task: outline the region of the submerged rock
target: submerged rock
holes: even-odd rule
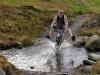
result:
[[[96,35],[94,35],[91,37],[90,38],[87,42],[85,46],[86,47],[88,51],[94,51],[92,52],[99,51],[100,51],[100,36]]]
[[[96,63],[97,62],[95,62],[91,60],[84,60],[83,63],[85,65],[92,65]]]
[[[34,69],[34,67],[32,66],[29,68]]]
[[[96,61],[100,60],[100,55],[98,55],[93,53],[89,53],[88,56],[89,59],[95,61]]]

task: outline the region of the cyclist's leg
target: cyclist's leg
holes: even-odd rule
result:
[[[72,32],[68,25],[65,25],[66,32],[68,32],[68,33],[72,38]]]
[[[51,28],[50,31],[49,35],[51,36],[55,33],[54,32]]]
[[[51,36],[55,35],[54,34],[54,32],[52,28],[51,28],[49,32],[49,35],[44,36],[49,39],[51,39]]]
[[[66,30],[69,34],[71,37],[72,41],[75,41],[75,36],[73,36],[71,29],[68,27]]]
[[[70,28],[67,28],[67,31],[72,38],[72,33]]]

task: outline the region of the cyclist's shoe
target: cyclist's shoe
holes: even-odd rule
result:
[[[75,41],[75,36],[70,37],[72,38],[72,41]]]
[[[50,35],[48,35],[44,36],[48,39],[50,39]]]

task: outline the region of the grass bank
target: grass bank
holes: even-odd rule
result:
[[[100,61],[97,61],[96,64],[95,64],[91,67],[91,71],[92,75],[100,75]]]
[[[40,37],[43,33],[44,31],[44,27],[46,26],[50,26],[52,19],[56,14],[57,16],[57,11],[60,9],[64,9],[65,11],[65,13],[68,17],[68,19],[74,16],[80,15],[93,14],[99,14],[100,12],[99,6],[100,1],[98,0],[90,0],[92,1],[86,0],[0,0],[0,48],[2,49],[9,48],[15,45],[19,42],[21,42],[26,46],[34,44],[36,38]]]
[[[6,46],[14,45],[13,44],[21,41],[25,46],[28,45],[32,44],[36,38],[40,37],[44,31],[44,27],[50,24],[52,16],[52,15],[49,14],[53,12],[52,11],[46,12],[43,11],[35,8],[32,6],[26,6],[14,7],[6,5],[2,5],[1,7],[0,5],[0,45],[1,47],[3,43]],[[54,11],[53,13],[55,13]]]
[[[83,25],[81,29],[80,34],[82,36],[86,36],[99,35],[100,37],[100,15],[99,14],[95,14],[93,15],[89,15],[89,18],[88,16],[87,20]]]

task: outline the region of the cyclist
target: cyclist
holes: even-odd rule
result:
[[[64,29],[68,32],[74,42],[75,38],[75,36],[73,36],[71,31],[69,27],[68,26],[68,20],[66,16],[64,15],[64,11],[63,10],[59,10],[58,15],[54,17],[53,22],[52,21],[50,32],[48,36],[46,36],[49,40],[52,35],[53,35],[55,28],[58,29]]]

